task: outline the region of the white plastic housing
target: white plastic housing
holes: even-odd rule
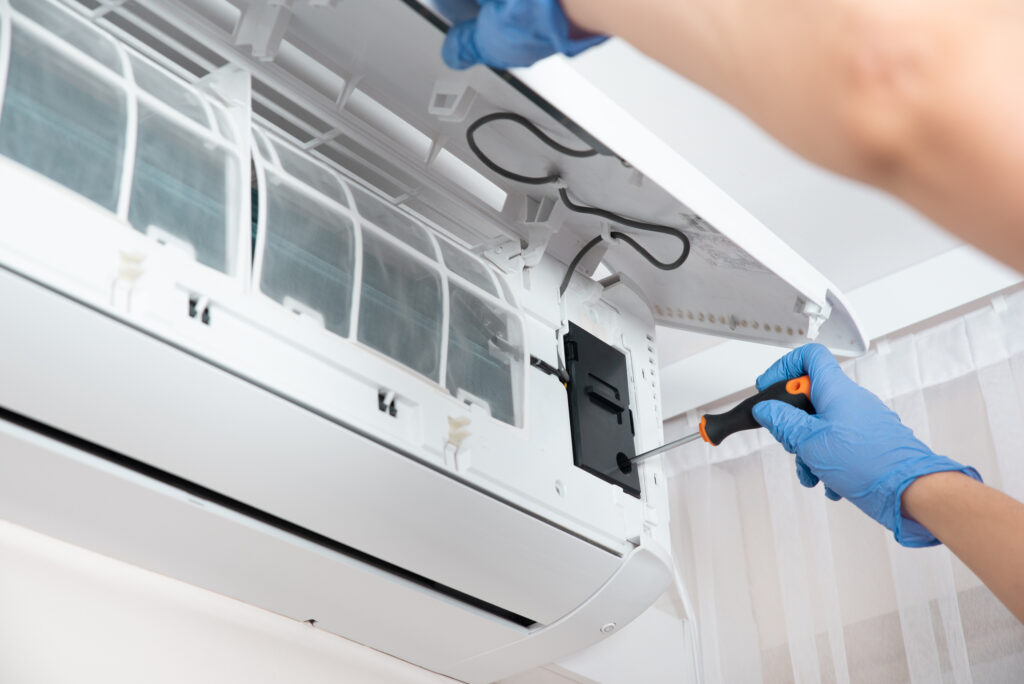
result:
[[[44,0],[0,0],[0,298],[10,330],[0,337],[0,514],[11,520],[299,619],[464,681],[488,682],[557,658],[603,638],[605,624],[624,625],[652,603],[671,580],[663,478],[649,465],[640,472],[645,495],[636,497],[574,466],[566,394],[558,379],[530,366],[531,359],[563,367],[561,339],[571,320],[625,354],[638,453],[662,443],[655,323],[666,322],[737,336],[793,343],[817,331],[845,350],[864,343],[830,285],[682,161],[657,151],[638,129],[635,145],[595,118],[583,129],[514,77],[481,69],[453,75],[438,60],[441,32],[422,8],[396,0],[285,3],[217,0],[143,0],[122,4]],[[500,127],[486,133],[487,148],[513,165],[558,165],[577,198],[646,220],[677,221],[694,232],[694,256],[683,268],[663,277],[616,246],[603,257],[617,272],[600,283],[578,274],[563,298],[558,288],[573,252],[606,227],[567,213],[554,202],[554,188],[524,188],[487,176],[465,146],[464,129],[475,117],[497,109],[519,111],[570,141],[562,126],[608,153],[605,136],[619,152],[590,160],[563,160]],[[528,74],[541,90],[552,90],[552,66]],[[673,163],[693,184],[676,188],[668,174]],[[586,102],[594,93],[567,79]]]

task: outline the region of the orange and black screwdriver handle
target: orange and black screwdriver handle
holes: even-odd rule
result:
[[[756,404],[769,400],[779,400],[811,414],[815,412],[810,399],[810,379],[806,375],[801,377],[776,383],[742,402],[732,409],[722,414],[708,414],[702,417],[699,427],[700,436],[708,443],[717,446],[727,437],[737,432],[762,427],[754,418],[752,411]]]

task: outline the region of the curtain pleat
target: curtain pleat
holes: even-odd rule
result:
[[[1024,445],[1024,411],[1021,390],[1024,385],[1024,379],[1015,372],[1014,365],[1020,366],[1022,359],[1011,357],[1008,335],[1010,326],[1005,325],[1004,318],[1012,315],[1004,304],[999,307],[988,307],[965,317],[965,329],[981,388],[1003,491],[1020,500],[1024,500],[1024,459],[1020,456]]]
[[[845,502],[827,502],[820,487],[805,490],[795,479],[793,460],[763,430],[738,434],[716,449],[695,443],[672,453],[666,464],[674,499],[674,539],[687,539],[675,552],[696,604],[704,682],[891,683],[918,684],[1024,681],[1024,628],[947,548],[908,549],[895,544],[892,535]],[[849,375],[882,398],[920,438],[938,452],[979,468],[987,482],[1024,501],[1024,290],[922,332],[882,342],[871,353],[842,365]],[[666,424],[666,435],[680,435],[695,428],[696,414]]]
[[[698,621],[701,631],[701,654],[705,681],[709,684],[719,684],[723,683],[718,637],[719,631],[717,615],[713,542],[714,526],[711,465],[707,462],[694,471],[692,485],[689,489],[692,494],[694,527],[693,531],[694,549],[696,557],[696,580],[701,589],[698,600]]]
[[[822,673],[826,681],[833,681],[837,684],[849,684],[850,679],[835,568],[833,560],[832,540],[825,506],[826,498],[800,487],[798,496],[802,504],[801,513],[805,522],[812,556],[810,560],[812,568],[811,574],[818,589],[814,599],[824,614],[833,676],[829,679],[827,669]]]
[[[803,550],[804,544],[800,536],[802,531],[795,492],[792,485],[792,465],[786,453],[779,446],[766,444],[760,449],[764,481],[768,495],[768,507],[775,544],[777,565],[781,583],[780,589],[788,638],[788,648],[796,684],[818,684],[822,681],[815,636],[815,628],[811,605],[812,597],[808,563]]]

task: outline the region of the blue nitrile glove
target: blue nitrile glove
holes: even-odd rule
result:
[[[455,69],[464,69],[479,63],[502,69],[529,65],[556,52],[572,56],[605,40],[606,36],[578,34],[574,31],[558,0],[435,0],[436,7],[455,24],[448,33],[443,48],[442,55],[447,65]]]
[[[901,514],[901,493],[919,476],[942,471],[958,471],[982,481],[977,471],[933,452],[919,440],[881,400],[846,376],[831,353],[820,344],[809,344],[791,352],[775,363],[755,382],[759,390],[783,380],[809,375],[811,387],[810,397],[817,415],[811,415],[777,400],[758,403],[753,410],[754,417],[791,453],[796,455],[797,476],[804,486],[813,487],[821,480],[830,499],[846,498],[871,517],[892,531],[900,544],[911,547],[931,546],[940,543],[926,528]]]

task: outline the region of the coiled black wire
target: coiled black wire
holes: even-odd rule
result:
[[[566,146],[553,139],[526,117],[512,112],[496,112],[477,119],[467,129],[466,134],[469,147],[482,163],[493,172],[509,180],[530,185],[545,185],[559,182],[562,178],[557,171],[544,176],[526,176],[508,170],[496,163],[483,152],[476,141],[476,133],[481,127],[496,121],[510,121],[524,127],[545,145],[561,154],[577,158],[585,158],[598,155],[597,150],[591,149],[578,150]],[[559,195],[562,202],[571,212],[595,216],[636,229],[670,235],[679,239],[684,246],[678,258],[670,262],[659,260],[630,235],[615,231],[608,234],[614,239],[621,240],[638,252],[642,257],[658,269],[673,270],[680,267],[689,257],[691,246],[689,238],[677,228],[628,218],[604,209],[577,204],[570,198],[567,188],[559,188]],[[598,236],[587,243],[572,259],[560,287],[560,296],[566,291],[576,269],[585,256],[603,240],[603,236]]]

